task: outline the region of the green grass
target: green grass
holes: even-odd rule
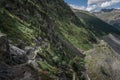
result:
[[[45,62],[39,61],[38,62],[38,63],[41,69],[42,68],[44,70],[46,70],[50,72],[55,74],[56,72],[57,74],[57,69],[54,67]]]
[[[92,48],[92,45],[90,41],[88,40],[91,38],[88,32],[85,28],[76,26],[75,24],[67,22],[65,23],[66,22],[62,22],[58,21],[59,22],[56,22],[57,27],[58,25],[58,31],[62,36],[63,34],[64,38],[74,45],[76,47],[84,50],[88,50],[88,49]]]
[[[110,25],[99,19],[95,16],[90,13],[82,11],[77,11],[79,12],[75,12],[75,13],[83,23],[85,26],[85,28],[89,29],[95,36],[100,37],[106,35],[110,33],[113,33],[120,34],[120,31],[114,27]]]
[[[0,16],[0,24],[1,22],[0,27],[0,31],[3,33],[7,34],[8,37],[16,43],[20,41],[21,39],[21,41],[25,41],[25,43],[30,44],[32,44],[32,40],[36,37],[35,36],[34,34],[35,34],[33,29],[29,28],[29,25],[25,23],[22,22],[24,21],[19,21],[19,19],[16,19],[16,17],[5,10],[3,9],[1,9]]]

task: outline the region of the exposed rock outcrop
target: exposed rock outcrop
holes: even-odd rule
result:
[[[26,56],[29,55],[25,53],[29,50],[26,51],[22,50],[17,47],[16,47],[9,43],[9,41],[5,35],[0,34],[0,80],[31,80],[35,79],[40,80],[37,75],[34,71],[34,70],[28,65],[32,63],[31,61],[29,64],[28,59],[30,59]]]
[[[120,78],[120,55],[118,54],[111,48],[110,47],[105,41],[101,40],[100,44],[97,46],[95,46],[95,48],[90,50],[84,53],[86,53],[86,59],[85,57],[86,63],[87,72],[91,80],[119,80]]]
[[[26,52],[16,47],[11,44],[9,44],[9,40],[3,35],[1,36],[0,37],[0,52],[2,56],[1,55],[2,60],[3,58],[5,62],[6,63],[10,65],[18,64],[25,63],[27,61]]]

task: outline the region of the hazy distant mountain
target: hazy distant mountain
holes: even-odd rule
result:
[[[114,9],[103,9],[99,12],[94,12],[95,15],[101,19],[114,26],[119,29],[120,29],[120,9],[116,9],[112,8]]]

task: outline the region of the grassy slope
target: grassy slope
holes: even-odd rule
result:
[[[49,28],[48,23],[50,19],[48,18],[50,18],[46,12],[44,10],[40,9],[42,7],[39,7],[33,2],[29,0],[27,3],[26,0],[20,1],[22,0],[9,1],[10,0],[3,1],[5,0],[1,0],[0,3],[0,31],[3,33],[7,34],[8,38],[14,42],[12,43],[19,44],[22,42],[23,42],[27,45],[34,46],[36,45],[35,40],[36,39],[38,39],[38,37],[41,37],[43,42],[44,42],[49,46],[47,48],[40,46],[38,50],[34,53],[38,55],[43,59],[43,61],[37,60],[37,62],[39,65],[38,71],[42,71],[37,73],[41,76],[41,79],[44,80],[49,80],[47,79],[55,80],[61,78],[67,78],[67,80],[70,80],[72,77],[74,72],[75,74],[76,72],[76,78],[81,79],[81,72],[84,71],[84,60],[77,55],[76,55],[67,47],[63,46],[56,36],[53,36],[52,39],[54,39],[54,42],[49,41],[49,34],[50,36],[52,35],[48,32],[51,31],[51,28]],[[43,39],[48,39],[48,42],[43,41],[45,40]],[[71,58],[75,60],[73,62],[71,59]],[[42,5],[43,8],[46,8],[44,7],[46,6]],[[54,30],[53,33],[55,33]],[[59,45],[57,44],[60,43]],[[45,71],[45,75],[44,73]]]
[[[54,0],[56,1],[52,2],[54,1],[48,1],[48,2],[45,6],[47,7],[43,8],[41,7],[45,12],[51,16],[54,16],[52,17],[55,21],[55,25],[56,23],[55,27],[56,31],[61,35],[63,35],[64,39],[65,39],[70,42],[75,46],[81,49],[86,50],[92,47],[91,43],[90,45],[91,42],[89,41],[93,36],[92,34],[88,34],[90,33],[85,29],[83,24],[81,22],[74,14],[71,10],[70,7],[66,6],[66,3],[63,3],[63,0],[59,1]],[[38,5],[44,4],[47,0],[44,0],[46,1],[38,2]],[[57,6],[52,6],[55,5]]]
[[[23,41],[25,41],[26,44],[30,44],[31,43],[32,45],[32,40],[35,39],[34,32],[34,30],[29,28],[29,24],[27,24],[21,21],[16,17],[14,16],[10,13],[4,9],[2,8],[0,8],[1,12],[0,10],[0,24],[1,22],[0,27],[1,32],[5,33],[6,35],[7,33],[7,37],[8,35],[10,39],[11,39],[16,43],[20,42],[20,40]]]
[[[92,45],[91,43],[95,41],[95,33],[94,34],[89,28],[88,29],[89,25],[87,26],[82,22],[84,21],[80,21],[66,4],[61,0],[38,0],[40,1],[34,0],[11,0],[13,1],[7,0],[1,0],[0,3],[0,22],[3,24],[0,24],[0,31],[7,34],[9,38],[15,42],[15,43],[19,43],[19,39],[26,43],[26,45],[35,45],[34,39],[36,38],[36,40],[39,36],[43,38],[44,39],[49,37],[49,32],[46,32],[50,30],[47,25],[50,20],[49,21],[48,17],[52,19],[55,23],[55,31],[54,29],[53,33],[58,33],[58,35],[61,35],[63,39],[76,47],[81,49],[86,50],[92,47]],[[84,61],[79,57],[72,52],[69,48],[61,45],[62,47],[63,48],[58,48],[56,47],[59,42],[58,38],[55,37],[57,36],[51,37],[57,41],[51,43],[49,40],[47,44],[50,46],[47,48],[40,47],[40,51],[37,52],[43,52],[43,54],[38,53],[45,60],[43,61],[38,61],[40,67],[44,72],[44,70],[48,72],[48,75],[56,78],[56,75],[64,73],[68,79],[71,79],[73,74],[71,73],[76,72],[77,76],[77,78],[80,78],[81,74],[80,72],[83,70]],[[111,31],[107,31],[109,32],[102,30],[104,31],[100,33],[96,33],[97,34],[101,35],[99,36],[105,35],[101,33],[104,33],[106,34],[110,32]],[[87,22],[85,19],[85,22],[91,24],[92,20],[91,22]],[[116,32],[116,29],[115,31],[113,30],[112,32]],[[75,60],[74,61],[72,60],[71,59],[71,58]],[[109,30],[108,26],[107,29]],[[91,17],[89,18],[94,18],[92,17]],[[94,29],[95,31],[97,30],[95,29]],[[45,78],[44,76],[43,79]]]
[[[109,25],[98,19],[94,16],[92,16],[89,14],[87,14],[83,12],[78,13],[78,17],[79,15],[80,19],[77,18],[71,10],[70,7],[66,6],[66,3],[63,2],[63,0],[59,1],[55,0],[53,1],[43,0],[45,1],[39,0],[40,1],[29,0],[29,5],[25,5],[27,6],[21,4],[21,6],[28,8],[28,6],[32,4],[33,5],[35,6],[30,8],[34,10],[29,12],[31,12],[29,19],[24,18],[25,17],[21,15],[29,15],[28,12],[25,11],[21,12],[22,10],[20,10],[20,13],[21,13],[19,16],[19,12],[15,10],[14,9],[10,11],[11,13],[16,15],[20,17],[20,18],[22,17],[27,20],[29,22],[30,22],[29,20],[33,21],[34,25],[35,24],[37,23],[35,21],[36,17],[34,18],[32,17],[33,11],[37,10],[41,10],[42,11],[52,18],[55,22],[55,29],[58,34],[63,36],[64,39],[68,41],[75,46],[83,50],[87,50],[91,48],[92,48],[92,44],[90,44],[96,42],[96,37],[94,36],[100,37],[107,34],[111,32],[119,33],[116,29]],[[16,3],[19,2],[21,1],[16,1]],[[10,5],[13,6],[18,6],[16,5]],[[41,23],[43,23],[42,21]],[[36,8],[38,9],[35,9]]]
[[[70,42],[75,46],[81,49],[86,50],[90,49],[92,47],[91,43],[97,42],[96,41],[95,39],[99,37],[103,36],[109,33],[115,33],[120,34],[120,31],[119,31],[115,28],[106,23],[89,13],[86,13],[83,11],[77,15],[80,19],[78,19],[68,6],[64,6],[67,4],[62,2],[64,1],[63,0],[59,1],[55,0],[53,1],[55,2],[46,0],[45,1],[37,2],[38,6],[40,6],[42,10],[44,10],[48,15],[52,16],[53,20],[55,20],[56,25],[55,28],[58,33],[64,36],[64,38]],[[49,2],[43,6],[45,6],[44,8],[39,5],[46,3],[44,2]],[[57,6],[52,6],[55,5]]]
[[[76,14],[84,24],[85,26],[86,24],[86,28],[90,30],[90,32],[91,30],[93,34],[99,37],[102,36],[103,36],[109,33],[113,33],[120,34],[120,31],[115,28],[112,26],[106,23],[95,16],[94,15],[84,11],[79,11],[79,10],[75,12]]]

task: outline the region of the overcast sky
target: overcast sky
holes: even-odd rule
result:
[[[120,0],[65,0],[65,2],[67,2],[70,6],[74,8],[79,9],[90,11],[96,11],[100,10],[104,8],[120,8]]]

